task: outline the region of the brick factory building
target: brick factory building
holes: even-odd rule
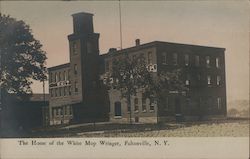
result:
[[[154,123],[158,120],[162,121],[175,120],[177,116],[181,116],[184,120],[195,119],[202,117],[226,117],[226,89],[224,48],[202,46],[156,41],[144,44],[140,44],[140,40],[137,39],[135,46],[121,50],[111,49],[105,54],[100,54],[99,49],[99,33],[94,33],[93,24],[93,14],[80,12],[82,13],[73,14],[73,34],[68,36],[70,52],[69,54],[70,62],[65,64],[49,68],[49,86],[50,96],[49,103],[50,125],[65,124],[73,122],[96,122],[101,121],[122,122],[130,122],[130,112],[133,122]],[[143,97],[143,93],[138,93],[136,97],[132,97],[131,102],[131,113],[128,109],[126,101],[122,99],[118,90],[114,90],[107,91],[103,85],[103,81],[99,80],[103,75],[111,70],[113,59],[125,54],[132,56],[142,54],[146,59],[149,70],[154,74],[163,70],[169,71],[179,68],[183,70],[181,78],[185,84],[189,89],[187,92],[180,92],[170,91],[163,102],[159,102],[151,101]],[[160,106],[156,104],[164,103]]]

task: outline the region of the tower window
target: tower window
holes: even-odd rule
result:
[[[217,85],[220,85],[221,83],[221,76],[217,76]]]
[[[78,68],[76,63],[74,66],[74,73],[77,74]]]
[[[207,84],[210,85],[211,85],[211,76],[209,74],[207,77]]]
[[[185,61],[185,66],[188,66],[189,64],[189,55],[187,54],[184,55]]]
[[[72,50],[73,54],[77,54],[77,46],[76,42],[73,42],[72,45]]]
[[[210,65],[210,57],[208,56],[206,56],[206,65],[209,69]]]
[[[197,54],[195,57],[195,66],[199,66],[200,64],[200,58]]]
[[[217,56],[216,61],[216,68],[220,68],[220,60]]]
[[[178,65],[178,57],[177,53],[174,53],[173,56],[173,65]]]
[[[89,42],[87,42],[87,53],[89,54],[93,52],[92,44]]]

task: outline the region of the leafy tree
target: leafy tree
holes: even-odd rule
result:
[[[120,57],[120,59],[114,59],[112,63],[112,71],[106,74],[106,84],[109,90],[114,89],[118,89],[121,93],[122,97],[126,98],[128,103],[128,107],[130,110],[130,123],[132,123],[131,118],[131,97],[137,95],[138,91],[142,91],[146,97],[151,100],[155,99],[158,101],[162,99],[166,96],[169,91],[176,91],[181,92],[187,89],[183,83],[180,79],[180,75],[181,71],[179,70],[174,70],[170,72],[162,71],[163,72],[154,73],[149,71],[143,55],[139,56],[133,56],[132,58],[127,55],[123,56],[125,57]]]
[[[46,54],[42,49],[42,45],[39,41],[35,39],[29,26],[25,22],[21,20],[17,20],[9,16],[4,15],[0,14],[0,58],[1,62],[0,73],[0,84],[2,92],[10,93],[14,93],[18,95],[30,94],[32,91],[30,85],[32,84],[32,80],[38,80],[42,81],[46,80],[46,70],[45,66]]]

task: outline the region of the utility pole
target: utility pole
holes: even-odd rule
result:
[[[119,1],[119,17],[120,31],[120,47],[122,51],[123,46],[122,45],[122,25],[121,12],[121,5],[120,0]]]

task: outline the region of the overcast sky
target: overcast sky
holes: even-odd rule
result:
[[[140,2],[130,1],[121,1],[122,17],[123,48],[132,47],[136,38],[140,38],[142,43],[150,42],[155,40],[190,44],[223,47],[227,49],[225,53],[226,59],[227,93],[229,101],[237,99],[248,99],[249,95],[249,14],[249,1],[226,1],[222,2],[214,1],[155,1],[157,2],[149,1]],[[92,2],[88,1],[64,2],[55,1],[51,2],[47,1],[34,2],[0,1],[1,5],[1,12],[9,15],[19,20],[24,20],[31,28],[36,39],[40,40],[48,56],[47,65],[49,67],[69,62],[69,51],[67,35],[72,33],[72,19],[71,14],[84,11],[89,12],[94,14],[94,28],[95,32],[100,33],[100,52],[105,54],[110,47],[120,47],[119,26],[119,6],[118,2],[111,1],[105,2],[96,1]],[[42,83],[35,82],[32,87],[34,93],[42,93]],[[48,92],[48,85],[45,90]]]

